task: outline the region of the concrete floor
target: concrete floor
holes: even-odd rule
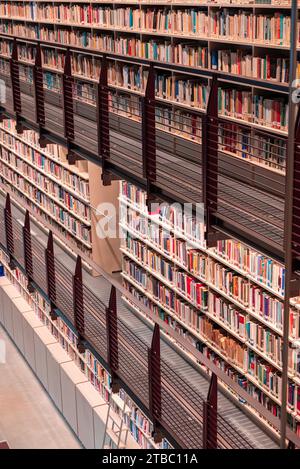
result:
[[[7,441],[11,449],[41,449],[45,448],[54,449],[78,449],[82,447],[79,441],[59,412],[29,366],[4,330],[0,327],[0,340],[5,340],[6,352],[6,363],[0,363],[0,441],[5,440]]]

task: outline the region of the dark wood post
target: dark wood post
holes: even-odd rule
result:
[[[55,267],[54,248],[53,235],[52,231],[49,231],[47,246],[45,253],[46,274],[47,280],[48,297],[50,301],[51,311],[50,315],[53,320],[57,319],[57,315],[55,311],[56,295],[56,282]]]
[[[15,269],[14,252],[14,239],[12,221],[11,204],[10,197],[9,193],[7,193],[5,206],[4,211],[5,235],[6,233],[6,245],[10,260],[9,261],[9,266],[11,269]]]
[[[33,280],[33,273],[32,250],[31,236],[30,219],[30,215],[28,210],[26,210],[25,219],[23,229],[23,238],[24,258],[25,270],[28,280],[28,284],[27,288],[30,293],[34,293]]]
[[[74,79],[72,76],[72,71],[71,54],[69,49],[67,49],[65,56],[64,70],[63,77],[63,94],[64,116],[64,135],[67,141],[68,153],[68,160],[69,164],[75,164],[76,158],[71,149],[72,143],[74,139],[74,118],[73,95],[73,91]]]
[[[149,408],[154,427],[153,436],[155,443],[158,443],[162,441],[162,434],[160,428],[159,420],[161,419],[162,406],[161,375],[160,341],[160,329],[157,322],[154,327],[153,335],[151,344],[151,348],[148,349],[148,353],[149,393]]]
[[[84,312],[83,289],[82,262],[81,257],[78,254],[75,269],[75,273],[73,277],[73,297],[74,317],[74,321],[75,327],[78,333],[77,347],[80,353],[84,353],[86,348],[84,344],[85,325],[84,322]]]
[[[35,95],[35,104],[36,118],[36,122],[39,126],[40,130],[45,126],[45,112],[44,95],[43,80],[42,61],[42,57],[40,44],[39,43],[36,45],[36,49],[35,64],[33,70],[33,75]]]
[[[150,204],[155,198],[153,185],[156,181],[156,138],[155,115],[155,72],[152,64],[149,69],[147,84],[144,97],[142,99],[142,146],[143,168],[143,176],[147,182],[147,201],[148,209],[150,209]]]
[[[112,285],[111,289],[108,308],[107,306],[106,311],[106,317],[107,339],[107,357],[108,363],[110,370],[112,382],[112,392],[114,393],[119,392],[120,387],[118,378],[117,373],[119,366],[118,341],[118,328],[117,311],[117,307],[116,288]]]
[[[111,185],[112,176],[109,172],[108,167],[110,156],[110,142],[109,119],[109,101],[108,78],[108,65],[106,56],[104,55],[101,61],[101,65],[100,76],[97,88],[97,127],[98,149],[98,154],[102,160],[102,181],[104,186]]]
[[[217,211],[218,197],[218,83],[217,76],[214,74],[212,82],[207,107],[207,111],[202,121],[202,175],[203,199],[205,214],[206,234],[208,246],[214,246],[217,240],[216,232],[212,229],[213,219],[213,214]]]

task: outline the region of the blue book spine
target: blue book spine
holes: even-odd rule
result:
[[[214,50],[211,53],[211,63],[212,69],[213,69],[217,70],[218,68],[218,51]]]

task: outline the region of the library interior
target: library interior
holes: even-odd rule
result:
[[[141,450],[220,449],[300,449],[300,107],[300,14],[296,0],[0,0],[0,449],[124,449]]]

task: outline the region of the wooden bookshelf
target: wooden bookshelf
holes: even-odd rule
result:
[[[70,165],[67,161],[65,150],[57,145],[48,145],[48,149],[41,149],[37,142],[37,135],[30,131],[25,131],[23,136],[17,134],[11,121],[5,121],[0,126],[0,139],[1,153],[0,164],[2,169],[1,174],[2,181],[7,184],[20,196],[25,197],[41,212],[62,230],[77,241],[91,258],[95,262],[110,273],[121,269],[118,238],[113,239],[105,238],[101,239],[97,232],[97,225],[101,214],[96,213],[100,203],[112,204],[116,209],[116,220],[118,216],[118,185],[115,181],[111,186],[103,187],[101,179],[101,169],[95,164],[82,160],[76,161],[75,165]],[[88,239],[83,238],[61,220],[43,204],[32,196],[35,191],[39,191],[55,205],[66,212],[88,231]],[[79,204],[87,212],[85,217],[51,192],[51,182],[60,194],[60,190],[67,197],[71,196],[74,204]],[[27,182],[26,187],[15,183],[15,176]],[[61,167],[61,171],[56,174],[50,173],[54,165]],[[47,160],[48,167],[44,164]],[[43,161],[38,159],[43,157]]]
[[[153,62],[170,64],[170,70],[173,77],[176,73],[175,65],[182,65],[186,73],[194,74],[194,79],[199,79],[199,73],[195,74],[196,70],[218,70],[221,78],[222,73],[245,78],[243,85],[248,91],[250,99],[255,102],[257,95],[263,98],[259,105],[267,116],[270,103],[270,99],[274,101],[272,113],[281,113],[281,123],[278,128],[272,124],[272,120],[257,122],[255,116],[250,124],[257,128],[266,127],[271,129],[279,135],[286,135],[286,118],[282,117],[286,114],[287,85],[288,81],[286,73],[280,79],[278,72],[281,76],[280,68],[284,61],[284,70],[287,71],[288,67],[287,63],[289,46],[288,42],[289,33],[280,31],[282,40],[275,39],[267,41],[254,36],[255,27],[249,36],[235,38],[230,32],[221,36],[212,30],[215,26],[220,27],[220,19],[218,15],[230,15],[234,12],[253,16],[253,21],[261,17],[260,21],[265,21],[271,15],[289,15],[290,3],[285,1],[268,3],[230,2],[196,2],[178,2],[174,1],[160,2],[145,2],[141,1],[129,2],[113,1],[108,8],[105,2],[88,2],[53,2],[53,8],[61,3],[63,7],[61,17],[68,18],[68,3],[78,7],[95,9],[103,12],[103,18],[99,12],[99,20],[95,23],[85,22],[86,9],[78,11],[78,15],[83,15],[80,22],[58,21],[54,9],[52,13],[54,19],[45,19],[43,15],[43,7],[46,3],[36,4],[39,13],[34,19],[30,18],[30,13],[35,7],[30,11],[27,0],[21,4],[23,9],[18,17],[13,14],[18,6],[18,2],[7,3],[11,9],[9,19],[3,6],[2,18],[6,21],[8,27],[3,32],[19,37],[18,31],[13,31],[8,24],[13,27],[14,23],[20,21],[20,26],[23,20],[25,25],[38,24],[45,26],[55,24],[57,28],[70,27],[74,34],[74,46],[80,46],[80,33],[75,41],[76,31],[71,28],[74,27],[93,32],[89,42],[82,50],[101,50],[130,60],[130,53],[134,59],[148,59]],[[229,55],[238,50],[243,51],[263,69],[268,71],[266,78],[259,76],[249,76],[232,69],[220,68],[220,63],[216,63],[216,55],[226,52],[225,44],[229,47]],[[124,32],[138,42],[139,47],[147,41],[147,37],[158,38],[157,46],[161,45],[161,38],[168,38],[172,53],[170,57],[166,56],[163,61],[157,56],[146,56],[142,51],[139,56],[132,51],[128,54],[122,35]],[[140,17],[147,23],[146,15],[148,11],[164,15],[168,10],[172,22],[177,14],[184,18],[182,30],[175,32],[173,27],[167,31],[153,27],[139,29],[135,28],[136,17]],[[177,46],[188,47],[192,56],[200,38],[202,46],[207,49],[207,63],[204,67],[195,62],[191,63],[182,59],[182,63],[176,61],[173,55]],[[132,16],[128,17],[131,26],[119,26],[114,23],[108,23],[105,15],[107,11],[119,12],[123,19],[123,5],[132,9]],[[111,33],[110,50],[92,44],[94,35],[98,30]],[[195,24],[190,23],[188,34],[184,29],[193,6],[195,14],[204,14],[206,19],[205,34],[199,34],[196,28],[200,28],[205,19],[198,18]],[[265,52],[265,48],[270,48],[275,50],[280,50],[276,64],[267,62],[262,66],[262,60],[268,61],[269,57]],[[268,87],[264,90],[264,83],[274,85],[283,85],[271,99],[266,93]],[[229,120],[240,122],[242,118],[236,118],[235,114],[230,113]],[[68,42],[67,35],[63,42],[57,43],[57,46],[64,46]],[[190,105],[183,102],[177,102],[178,106],[182,106],[188,109]],[[277,104],[285,100],[284,106],[279,112]],[[256,84],[247,84],[247,79],[257,79]],[[118,50],[118,46],[123,40],[125,49]],[[45,31],[40,39],[47,41],[47,32]],[[189,42],[194,38],[198,41],[194,45]],[[257,68],[252,65],[248,68],[251,72]],[[192,106],[196,109],[206,109],[202,106]],[[49,69],[58,71],[57,67],[51,66]],[[234,56],[230,55],[230,61],[235,61]],[[124,23],[128,22],[124,12]],[[167,6],[167,10],[158,8]],[[169,102],[164,96],[163,101]],[[261,31],[260,26],[256,31]],[[162,98],[158,95],[158,101]],[[189,53],[186,49],[187,58]],[[132,93],[137,91],[132,89]],[[119,18],[116,14],[115,19]],[[274,72],[277,77],[273,76]],[[241,32],[241,28],[237,28]]]

